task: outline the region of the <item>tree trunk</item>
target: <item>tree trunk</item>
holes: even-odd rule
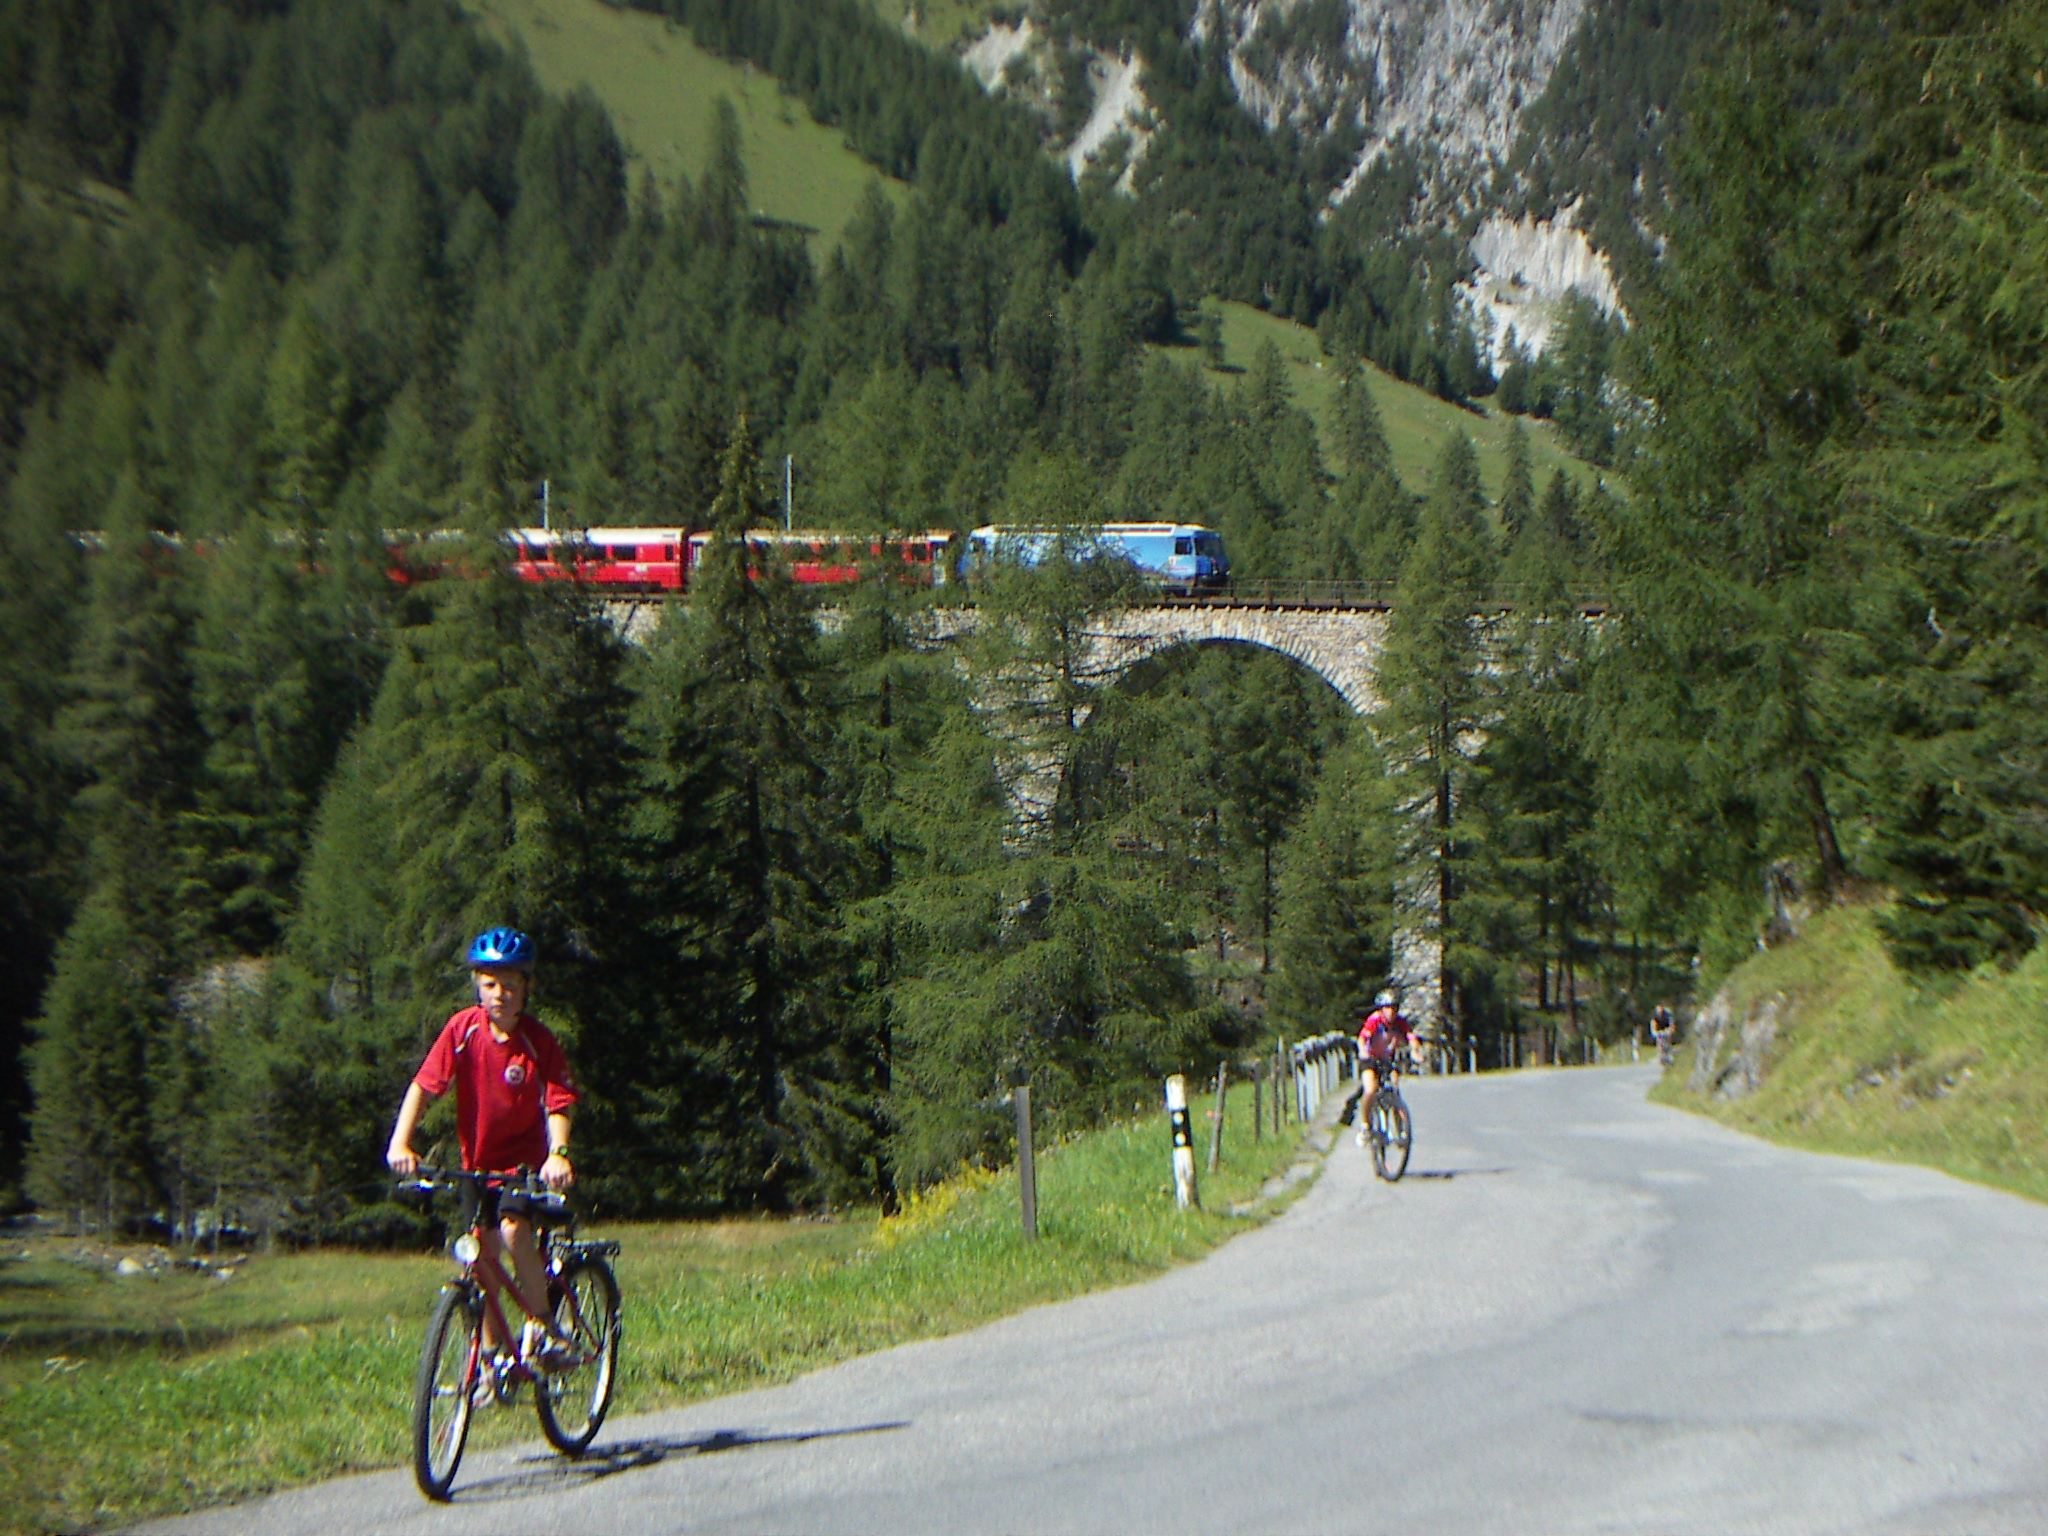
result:
[[[1822,784],[1817,770],[1810,765],[1802,770],[1802,780],[1809,802],[1808,812],[1812,827],[1821,871],[1822,894],[1826,897],[1833,897],[1847,881],[1846,863],[1840,849]]]
[[[1270,974],[1271,967],[1270,952],[1270,936],[1273,907],[1272,893],[1273,889],[1272,846],[1269,840],[1262,850],[1263,864],[1261,908],[1262,944],[1261,975]]]

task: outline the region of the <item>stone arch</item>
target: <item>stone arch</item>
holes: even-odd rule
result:
[[[1130,609],[1117,617],[1098,637],[1104,669],[1121,671],[1163,651],[1183,645],[1236,644],[1271,650],[1286,656],[1325,681],[1358,716],[1373,713],[1381,702],[1376,686],[1377,661],[1385,639],[1387,614],[1373,611],[1190,605]]]

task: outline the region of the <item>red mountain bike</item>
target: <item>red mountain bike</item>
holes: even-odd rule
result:
[[[619,1253],[618,1242],[575,1240],[575,1218],[564,1200],[531,1174],[477,1174],[422,1168],[400,1188],[425,1192],[448,1190],[468,1193],[474,1219],[450,1247],[461,1271],[441,1290],[427,1325],[416,1380],[410,1427],[417,1484],[429,1500],[448,1500],[476,1407],[511,1403],[523,1385],[535,1384],[535,1406],[542,1433],[557,1450],[573,1458],[589,1448],[611,1405],[621,1332],[619,1289],[608,1260]],[[490,1206],[492,1193],[500,1215],[526,1215],[535,1225],[547,1276],[549,1317],[532,1313],[500,1263],[484,1252],[481,1233]],[[519,1331],[508,1326],[499,1296],[510,1295],[528,1318],[551,1328],[566,1347],[558,1344],[546,1363],[527,1361],[516,1352]],[[485,1343],[486,1318],[493,1336],[506,1343],[496,1358]]]

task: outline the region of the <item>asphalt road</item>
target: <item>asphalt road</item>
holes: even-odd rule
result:
[[[874,1355],[780,1387],[612,1424],[580,1467],[531,1448],[466,1461],[452,1507],[427,1506],[404,1471],[352,1478],[160,1527],[185,1532],[1174,1532],[1703,1532],[2048,1532],[2048,1209],[1920,1170],[1783,1151],[1644,1102],[1650,1071],[1554,1071],[1413,1083],[1417,1152],[1407,1181],[1382,1186],[1346,1135],[1314,1188],[1282,1218],[1155,1282],[1029,1312],[969,1334]]]

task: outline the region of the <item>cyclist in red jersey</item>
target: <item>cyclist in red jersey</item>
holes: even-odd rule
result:
[[[575,1182],[569,1155],[571,1112],[580,1097],[560,1045],[548,1029],[525,1011],[537,952],[526,934],[499,927],[479,936],[468,953],[479,1004],[457,1012],[447,1021],[408,1088],[387,1151],[387,1166],[405,1176],[420,1166],[410,1141],[425,1103],[455,1086],[459,1142],[465,1171],[508,1173],[535,1166],[549,1189],[563,1191]],[[525,1214],[496,1216],[494,1193],[482,1224],[482,1239],[497,1262],[509,1250],[514,1281],[531,1314],[548,1317],[545,1273],[531,1219]],[[520,1347],[545,1369],[562,1341],[546,1339],[530,1321]],[[495,1350],[509,1349],[512,1342],[494,1337],[495,1325],[487,1313],[485,1343]]]
[[[1358,1055],[1361,1089],[1358,1111],[1357,1145],[1364,1147],[1367,1143],[1366,1125],[1368,1112],[1385,1076],[1392,1070],[1398,1053],[1411,1049],[1414,1037],[1411,1023],[1398,1012],[1401,996],[1398,988],[1389,987],[1377,995],[1374,1008],[1363,1020],[1358,1037]]]

